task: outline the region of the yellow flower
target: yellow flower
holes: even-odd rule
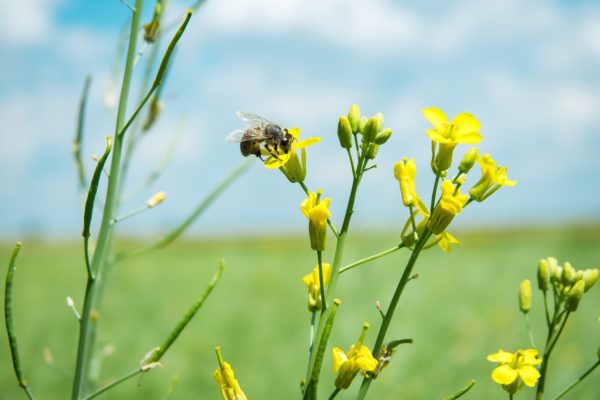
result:
[[[460,246],[461,244],[459,240],[447,231],[441,233],[436,235],[436,239],[424,246],[424,249],[428,249],[438,244],[444,252],[450,253],[452,250],[452,245],[456,245]],[[419,213],[424,217],[417,225],[417,237],[419,237],[423,232],[428,223],[430,215],[426,207],[419,198],[419,205],[417,211],[413,212],[413,216],[417,216]],[[402,244],[410,249],[415,243],[415,235],[413,231],[406,233],[407,228],[411,225],[410,218],[406,223],[402,235]]]
[[[468,195],[464,194],[461,194],[460,190],[456,189],[450,180],[444,180],[442,183],[442,195],[439,203],[434,210],[428,224],[429,229],[435,234],[441,234],[447,227],[455,216],[462,210],[468,199]]]
[[[369,324],[365,322],[361,335],[356,343],[352,345],[347,353],[336,347],[332,349],[333,363],[333,372],[337,374],[335,385],[337,389],[345,389],[349,387],[352,381],[359,371],[372,372],[377,368],[378,362],[372,355],[370,350],[362,344],[369,326]]]
[[[457,144],[461,143],[466,144],[474,144],[478,143],[483,139],[479,132],[480,128],[480,123],[472,114],[466,113],[460,113],[450,121],[443,111],[435,107],[431,107],[423,110],[424,117],[432,124],[434,129],[428,129],[427,134],[432,141],[441,145],[433,163],[437,173],[446,170],[450,167],[452,160],[452,153]]]
[[[445,252],[450,253],[452,250],[452,245],[456,245],[461,246],[461,245],[460,241],[448,232],[444,230],[444,232],[438,235],[436,240],[438,244]]]
[[[404,206],[416,206],[419,198],[416,189],[415,181],[416,173],[416,167],[414,158],[409,159],[405,157],[394,165],[394,177],[399,181],[401,194],[403,201]]]
[[[294,137],[294,140],[291,147],[290,152],[281,154],[276,154],[278,158],[274,157],[268,153],[262,155],[270,155],[267,159],[264,164],[266,168],[272,169],[281,167],[285,165],[289,161],[291,156],[296,150],[300,150],[317,143],[321,141],[321,137],[316,137],[310,138],[303,140],[299,140],[300,130],[299,128],[292,128],[288,129],[288,133]]]
[[[320,285],[319,268],[317,264],[311,273],[304,276],[302,280],[304,284],[308,287],[308,294],[309,298],[308,305],[308,310],[313,311],[320,310],[322,306],[322,300],[320,294]],[[327,263],[322,263],[323,277],[323,282],[325,286],[329,283],[331,275],[331,265]]]
[[[487,360],[493,362],[498,362],[500,365],[494,369],[491,375],[493,381],[502,385],[507,392],[514,394],[519,390],[521,381],[526,385],[530,387],[534,387],[540,376],[540,372],[533,366],[538,365],[542,362],[542,358],[538,356],[538,351],[534,349],[518,350],[513,354],[500,349],[497,353],[488,355]]]
[[[222,398],[224,400],[247,400],[247,399],[238,382],[235,378],[233,371],[230,364],[224,361],[221,355],[220,347],[216,347],[215,349],[219,363],[219,368],[217,368],[213,374],[213,377],[220,386]]]
[[[499,167],[489,154],[486,154],[477,160],[481,168],[482,176],[480,180],[469,191],[471,198],[479,202],[483,201],[491,195],[502,186],[514,186],[518,181],[508,179],[507,174],[506,176],[507,167]]]
[[[320,199],[323,190],[318,190],[317,193],[309,192],[308,196],[309,197],[302,201],[300,207],[302,212],[309,221],[309,234],[311,243],[311,247],[313,250],[322,251],[325,249],[325,245],[327,229],[326,225],[328,220],[331,215],[329,208],[331,201],[329,197],[323,200]]]

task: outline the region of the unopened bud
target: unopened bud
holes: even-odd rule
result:
[[[369,143],[373,143],[377,134],[379,131],[379,124],[378,120],[374,117],[372,117],[368,119],[368,120],[363,131],[363,137],[365,142]]]
[[[477,159],[478,155],[478,149],[474,147],[473,147],[464,155],[459,165],[458,169],[460,173],[466,174],[469,172],[474,165]]]
[[[337,133],[339,141],[342,148],[348,149],[352,148],[352,134],[353,128],[352,130],[351,124],[347,116],[343,116],[339,118]]]
[[[374,144],[370,146],[366,154],[367,159],[375,159],[376,156],[380,145]]]
[[[574,277],[575,279],[576,271],[569,262],[565,262],[563,265],[562,276],[561,275],[562,282],[564,285],[569,286],[573,283],[575,282]]]
[[[374,142],[378,145],[382,145],[387,142],[387,140],[391,137],[392,133],[391,129],[390,128],[386,128],[379,132],[376,136]]]
[[[579,304],[584,292],[585,288],[585,282],[582,280],[578,280],[572,287],[568,293],[565,303],[565,309],[570,312],[573,312],[577,310]]]
[[[521,312],[525,313],[525,314],[529,312],[531,308],[531,283],[527,278],[521,282],[519,290],[519,305]]]
[[[362,116],[359,121],[359,131],[360,133],[364,133],[368,119],[366,116]]]
[[[147,203],[147,207],[151,208],[156,206],[163,202],[164,201],[166,197],[166,193],[163,191],[159,192],[158,192],[149,199],[148,199]]]
[[[598,279],[600,272],[599,270],[594,268],[595,269],[587,269],[583,271],[583,276],[582,278],[585,283],[585,289],[584,291],[586,292],[595,284]]]
[[[546,259],[541,259],[539,265],[537,275],[539,289],[543,292],[547,292],[549,288],[549,284],[550,276],[548,260]]]
[[[358,105],[354,104],[350,107],[348,114],[348,119],[353,133],[357,133],[360,129],[360,122],[361,118],[360,113],[360,109]]]

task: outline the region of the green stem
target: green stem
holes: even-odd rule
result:
[[[136,376],[145,371],[141,367],[128,373],[122,377],[117,379],[103,387],[84,397],[84,400],[88,400],[94,398],[120,384],[130,379],[131,378]]]
[[[352,171],[353,179],[356,175],[356,171],[355,167],[354,162],[351,151],[349,148],[346,148],[348,156]]]
[[[331,394],[328,399],[328,400],[332,400],[340,393],[341,389],[337,388],[331,393]]]
[[[553,336],[555,326],[559,323],[559,320],[556,316],[556,312],[553,319],[549,330],[544,353],[540,370],[540,378],[538,382],[536,393],[536,400],[542,400],[544,394],[547,371],[548,366],[550,357],[553,350],[559,338],[562,333],[571,312],[567,312],[563,319],[559,329],[557,333]]]
[[[433,214],[434,206],[435,208],[435,203],[440,177],[441,176],[439,172],[435,174],[437,175],[436,176],[433,188],[430,206],[430,213]]]
[[[13,281],[16,270],[16,259],[21,247],[21,243],[17,242],[13,250],[10,260],[5,282],[4,303],[5,324],[10,348],[13,367],[19,386],[23,389],[29,399],[33,400],[34,397],[23,375],[21,368],[17,340],[12,317],[13,315],[12,301],[13,285]]]
[[[214,200],[250,166],[252,160],[249,160],[242,163],[215,187],[197,206],[188,217],[188,218],[164,237],[158,241],[149,245],[127,252],[119,254],[115,257],[116,261],[119,261],[126,258],[143,254],[153,250],[159,249],[164,247],[171,243],[181,235],[202,213],[206,208],[214,202]]]
[[[411,277],[412,271],[423,247],[431,235],[431,233],[428,228],[425,228],[424,232],[415,245],[415,248],[406,266],[386,312],[378,333],[372,354],[378,358],[388,329],[392,319],[399,300],[407,283],[408,283]],[[357,399],[364,399],[366,395],[373,377],[371,375],[363,380],[358,394]]]
[[[591,373],[594,369],[600,365],[600,359],[598,359],[593,365],[570,385],[557,396],[554,400],[558,400],[562,398],[571,390],[576,386]]]
[[[547,296],[547,292],[545,291],[543,291],[543,299],[544,303],[545,315],[548,328],[550,325],[550,315],[548,307]]]
[[[534,348],[536,348],[535,342],[533,337],[533,333],[532,333],[530,321],[528,315],[528,313],[525,313],[524,316],[529,339],[531,347]]]
[[[319,275],[320,293],[322,306],[321,308],[321,312],[322,312],[326,311],[328,307],[327,306],[325,295],[325,288],[323,272],[322,261],[322,253],[321,251],[317,251],[318,265]]]
[[[105,205],[96,248],[93,256],[91,270],[100,275],[102,265],[105,261],[105,253],[110,244],[110,240],[112,236],[112,226],[110,222],[114,215],[116,201],[121,157],[122,139],[119,134],[124,124],[133,68],[133,61],[135,57],[140,17],[143,6],[143,0],[136,0],[135,11],[132,17],[129,43],[116,121],[114,144],[112,156],[110,176],[107,189]],[[90,362],[88,343],[90,314],[93,307],[96,281],[93,276],[88,276],[80,325],[76,365],[71,396],[72,400],[78,400],[81,396]]]
[[[454,400],[458,398],[463,396],[465,394],[473,387],[476,382],[472,379],[465,387],[461,388],[461,389],[450,396],[446,397],[445,400]]]
[[[358,188],[365,165],[365,156],[358,159],[357,168],[357,174],[353,180],[342,226],[337,239],[335,253],[330,281],[328,285],[326,295],[327,303],[331,304],[335,295],[335,291],[340,272],[340,268],[343,255],[346,238],[353,212],[354,205]],[[304,399],[315,399],[317,390],[318,378],[318,373],[315,380],[315,372],[320,371],[322,358],[317,357],[317,352],[312,349],[309,360],[309,367],[307,370],[306,383],[304,394]],[[319,321],[315,342],[320,344],[323,342],[326,324],[329,319],[331,312],[331,308],[321,313]],[[307,190],[303,184],[303,189]]]
[[[81,150],[83,138],[85,115],[86,105],[92,78],[89,74],[85,80],[80,102],[78,116],[76,133],[72,149],[76,164],[78,175],[80,189],[83,191],[86,186],[86,180],[84,166],[81,154]]]
[[[350,270],[368,262],[373,261],[380,258],[392,253],[403,248],[405,246],[401,243],[389,249],[383,251],[364,258],[356,261],[341,268],[340,270],[340,274],[346,271]]]

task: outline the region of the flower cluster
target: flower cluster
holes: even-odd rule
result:
[[[559,266],[557,259],[553,257],[549,257],[540,261],[537,276],[539,289],[545,294],[551,287],[560,305],[564,302],[564,306],[567,311],[572,312],[576,311],[584,293],[590,290],[594,285],[598,279],[600,271],[597,269],[576,270],[569,262],[565,262],[562,266]]]

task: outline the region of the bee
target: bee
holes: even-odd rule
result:
[[[262,160],[262,151],[263,147],[270,155],[279,160],[279,154],[286,154],[290,152],[294,138],[286,129],[276,124],[254,114],[243,112],[237,112],[238,117],[244,121],[247,125],[245,129],[238,129],[230,133],[225,139],[227,142],[240,143],[240,151],[243,156],[255,155]]]

